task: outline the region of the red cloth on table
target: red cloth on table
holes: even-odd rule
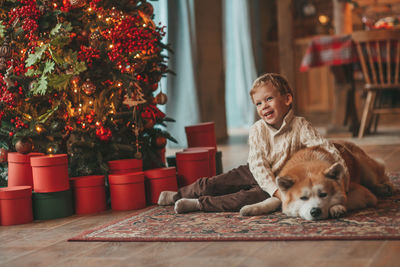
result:
[[[310,69],[308,68],[314,67],[332,65],[340,65],[353,63],[358,61],[358,57],[355,48],[351,35],[338,35],[334,36],[320,36],[312,38],[312,39],[302,60],[300,68],[300,71],[306,71]]]

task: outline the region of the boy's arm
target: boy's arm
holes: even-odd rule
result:
[[[250,171],[258,184],[261,188],[271,196],[276,192],[278,188],[274,181],[275,177],[267,160],[267,150],[266,146],[265,141],[267,137],[262,135],[254,126],[250,129],[249,136],[249,149],[248,162]]]
[[[337,162],[341,163],[344,168],[345,172],[345,186],[347,192],[349,183],[349,175],[347,166],[344,160],[341,156],[339,151],[336,148],[329,140],[325,138],[306,120],[301,130],[300,138],[303,145],[307,147],[317,146],[321,147],[327,151],[334,157]]]

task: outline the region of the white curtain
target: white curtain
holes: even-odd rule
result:
[[[257,76],[256,68],[253,51],[252,44],[250,9],[250,0],[223,0],[224,14],[224,28],[225,68],[225,85],[226,91],[225,99],[226,103],[228,128],[248,128],[254,121],[254,107],[249,96],[249,91],[253,82]]]

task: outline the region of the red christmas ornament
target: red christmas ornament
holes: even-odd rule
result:
[[[105,142],[109,141],[112,137],[112,133],[110,129],[103,126],[100,126],[96,131],[96,135],[100,140]]]
[[[157,136],[157,137],[153,139],[153,144],[155,147],[160,149],[165,147],[167,142],[167,139],[165,137],[161,136]]]
[[[153,128],[153,127],[155,124],[155,120],[151,118],[147,118],[149,119],[145,119],[144,122],[144,128],[149,129]]]
[[[153,83],[155,84],[150,85],[152,91],[155,92],[153,91],[157,90],[158,86],[158,83]]]
[[[8,151],[6,149],[2,148],[0,148],[0,163],[8,162],[7,161],[7,157]]]

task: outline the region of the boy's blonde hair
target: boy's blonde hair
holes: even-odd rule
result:
[[[293,92],[286,78],[283,76],[279,74],[273,73],[266,73],[259,77],[255,80],[249,93],[253,102],[253,96],[257,90],[259,88],[267,84],[271,85],[279,91],[281,95],[283,95],[290,94],[293,98]]]

